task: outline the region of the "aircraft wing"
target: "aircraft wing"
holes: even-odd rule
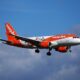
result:
[[[13,36],[17,39],[24,40],[22,41],[28,42],[34,45],[39,47],[40,41],[35,40],[27,38],[25,38],[23,37],[10,34],[12,36]]]

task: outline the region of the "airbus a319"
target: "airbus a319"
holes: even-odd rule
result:
[[[26,37],[28,38],[20,36],[19,36],[10,24],[11,23],[6,23],[5,26],[6,32],[7,40],[3,39],[0,39],[1,42],[2,40],[2,43],[12,46],[23,48],[35,49],[35,52],[38,53],[40,52],[40,49],[48,49],[47,55],[50,56],[51,54],[51,50],[53,49],[59,52],[66,53],[67,52],[71,52],[71,48],[70,50],[71,47],[76,45],[80,45],[80,38],[78,37],[74,34],[62,34],[50,36],[46,36],[34,37]]]

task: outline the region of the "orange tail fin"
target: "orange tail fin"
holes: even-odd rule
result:
[[[9,42],[10,41],[14,43],[19,43],[19,39],[18,41],[14,36],[9,35],[11,34],[16,35],[18,34],[16,32],[10,24],[11,23],[7,23],[5,24],[6,30],[6,34]]]

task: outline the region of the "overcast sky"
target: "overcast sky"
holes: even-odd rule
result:
[[[0,0],[0,36],[5,39],[6,39],[5,32],[5,27],[4,27],[6,22],[10,22],[16,30],[19,35],[24,36],[34,36],[49,35],[53,35],[62,33],[66,33],[70,32],[77,33],[77,31],[79,35],[80,25],[80,1],[78,0]],[[53,50],[52,52],[52,56],[48,57],[45,53],[49,50],[41,50],[40,54],[36,54],[34,51],[34,50],[27,49],[23,49],[9,46],[2,44],[0,44],[0,80],[80,80],[80,46],[74,47],[72,47],[72,53],[70,53],[62,54]]]

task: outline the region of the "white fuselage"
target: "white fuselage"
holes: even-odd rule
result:
[[[50,46],[54,48],[56,46],[68,46],[79,45],[80,43],[80,38],[76,38],[70,37],[68,38],[64,38],[53,41],[49,42],[52,44]],[[38,40],[36,41],[41,41],[51,36],[41,36],[39,37],[28,37],[29,39]],[[26,46],[27,45],[29,45],[29,43],[24,41],[20,40],[21,43]],[[36,47],[35,45],[34,47]]]
[[[79,45],[80,43],[80,38],[74,38],[70,37],[72,38],[67,38],[61,39],[54,41],[51,42],[51,46],[54,46],[52,47],[57,46],[66,46]]]

